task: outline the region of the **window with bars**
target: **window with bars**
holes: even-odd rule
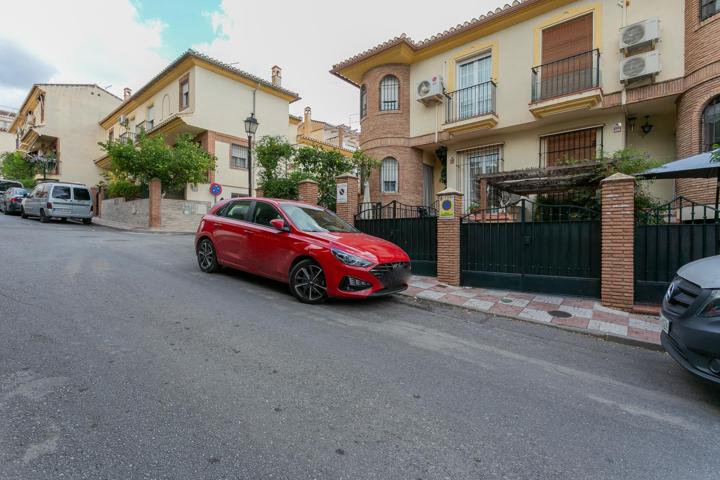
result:
[[[602,154],[602,142],[603,130],[601,126],[591,128],[560,133],[544,136],[540,138],[540,167],[547,167],[569,165],[586,161],[591,161],[599,158]]]
[[[231,149],[230,167],[234,169],[247,169],[248,148],[244,146],[232,144]]]
[[[718,13],[720,13],[720,0],[701,0],[700,9],[700,16],[701,20],[705,20]]]
[[[463,207],[466,212],[470,207],[480,206],[480,194],[478,182],[478,176],[484,174],[496,173],[502,170],[502,145],[489,145],[461,151],[457,152],[458,158],[458,184],[464,196],[464,203]],[[487,199],[487,208],[494,208],[499,206],[499,201],[497,193],[493,187],[488,186]]]
[[[388,157],[383,160],[381,164],[380,176],[381,188],[383,193],[396,193],[399,191],[398,178],[398,164],[397,160],[391,157]]]
[[[702,131],[703,151],[710,151],[714,145],[720,144],[720,94],[710,101],[703,111],[702,118]]]
[[[380,81],[380,103],[379,107],[380,111],[386,111],[399,110],[399,79],[393,75],[387,75]]]
[[[367,90],[366,85],[362,85],[360,89],[360,114],[361,118],[364,118],[367,114]]]

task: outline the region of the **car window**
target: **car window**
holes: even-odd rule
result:
[[[12,181],[0,181],[0,193],[4,192],[10,188],[15,187],[21,187],[22,185],[21,183]]]
[[[71,191],[70,187],[66,186],[55,186],[52,191],[52,197],[56,199],[65,200],[70,200],[71,196]]]
[[[271,226],[270,221],[274,219],[281,219],[283,218],[280,214],[272,205],[262,202],[257,202],[253,214],[253,222],[258,224],[267,226]]]
[[[85,188],[73,188],[73,192],[74,200],[79,201],[89,201],[90,199],[90,192]]]
[[[221,216],[238,220],[247,220],[247,214],[249,210],[251,202],[249,201],[235,201],[226,206],[220,214]]]
[[[335,214],[323,209],[296,204],[281,204],[281,207],[290,218],[298,229],[307,232],[357,232],[357,230]]]

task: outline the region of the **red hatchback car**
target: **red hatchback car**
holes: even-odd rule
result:
[[[315,304],[323,301],[328,297],[361,298],[391,294],[405,290],[411,272],[409,256],[401,248],[392,243],[360,232],[329,210],[295,201],[260,198],[237,198],[216,204],[203,218],[196,233],[196,251],[199,267],[206,273],[216,272],[223,265],[289,283],[292,294],[301,302]]]

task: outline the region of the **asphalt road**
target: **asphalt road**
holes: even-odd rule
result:
[[[298,304],[282,285],[237,272],[203,275],[195,264],[191,236],[128,233],[77,224],[45,223],[0,215],[0,479],[532,479],[718,479],[720,467],[720,391],[692,379],[665,354],[523,322],[391,298],[360,303],[334,302],[317,307]]]

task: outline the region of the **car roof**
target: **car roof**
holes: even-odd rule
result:
[[[63,186],[71,186],[88,188],[86,184],[69,182],[40,182],[42,183],[38,183],[38,186],[42,185]]]

